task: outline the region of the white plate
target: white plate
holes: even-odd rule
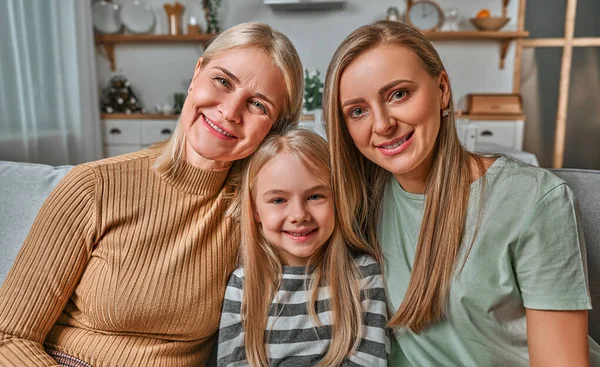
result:
[[[122,27],[121,20],[119,16],[119,6],[115,4],[103,0],[93,4],[92,7],[93,25],[96,30],[103,33],[116,33],[120,31]]]
[[[127,30],[133,33],[147,33],[151,31],[154,25],[155,20],[153,11],[149,5],[141,3],[139,0],[131,0],[126,2],[121,6],[120,17]]]

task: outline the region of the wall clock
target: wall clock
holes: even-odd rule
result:
[[[405,22],[423,31],[435,31],[442,26],[444,19],[444,13],[437,3],[431,0],[419,0],[415,1],[407,0],[407,10],[405,14]]]

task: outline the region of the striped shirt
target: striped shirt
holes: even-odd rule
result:
[[[266,346],[271,366],[311,366],[317,364],[325,355],[329,347],[331,336],[332,312],[330,311],[328,287],[320,287],[316,307],[316,313],[323,326],[318,326],[307,312],[307,303],[310,298],[310,291],[305,290],[310,274],[305,274],[306,267],[284,266],[281,287],[277,292],[270,307],[266,334]],[[347,359],[343,366],[387,366],[390,345],[387,330],[387,315],[384,285],[380,267],[372,257],[362,255],[355,260],[362,276],[361,283],[361,295],[364,314],[364,320],[361,332],[361,339],[357,351]],[[244,348],[244,333],[241,321],[241,309],[244,275],[243,269],[239,268],[232,275],[227,286],[221,319],[218,343],[218,366],[247,366]]]

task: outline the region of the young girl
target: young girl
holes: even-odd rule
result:
[[[481,156],[468,152],[460,145],[455,126],[451,89],[447,73],[436,50],[420,31],[399,22],[378,22],[357,29],[339,46],[329,66],[324,89],[324,109],[332,157],[333,186],[336,202],[343,202],[348,210],[339,209],[341,228],[354,230],[369,244],[380,243],[385,263],[385,275],[390,304],[395,313],[389,323],[396,329],[390,365],[435,366],[581,366],[599,365],[599,346],[587,336],[587,310],[591,307],[587,281],[585,246],[573,194],[563,180],[540,168],[528,166],[504,156]]]
[[[236,270],[231,277],[226,291],[219,334],[218,366],[238,365],[240,362],[254,366],[386,366],[389,344],[386,332],[387,316],[383,282],[380,269],[369,247],[355,247],[342,237],[336,218],[330,181],[328,145],[320,136],[308,130],[292,129],[280,134],[269,135],[253,156],[244,173],[241,200],[242,242],[241,246],[243,267]]]

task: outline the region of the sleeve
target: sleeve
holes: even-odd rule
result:
[[[70,171],[49,196],[40,210],[20,251],[0,291],[0,366],[56,366],[57,362],[44,352],[43,342],[64,308],[81,276],[90,256],[96,234],[96,184],[95,175],[91,168],[84,166],[77,166]]]
[[[565,183],[555,187],[538,200],[525,220],[513,253],[513,263],[518,284],[525,308],[543,310],[583,310],[592,308],[588,288],[586,254],[584,238],[575,198],[570,188]]]
[[[241,320],[241,308],[243,292],[243,273],[241,269],[237,269],[231,276],[226,289],[221,318],[218,337],[217,364],[219,367],[228,365],[245,359],[243,326]]]
[[[363,263],[360,267],[363,274],[361,281],[361,296],[364,315],[364,319],[361,334],[361,339],[357,351],[349,358],[351,366],[379,366],[383,367],[387,366],[388,357],[390,352],[390,341],[387,326],[388,319],[387,310],[387,305],[384,286],[384,282],[380,266],[375,260],[369,257]]]

